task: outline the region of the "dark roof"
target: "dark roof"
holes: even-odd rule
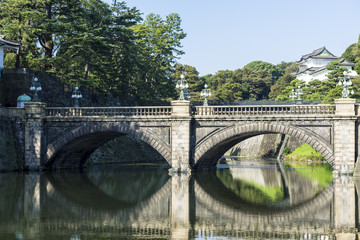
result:
[[[300,62],[309,58],[315,57],[319,55],[323,52],[325,51],[329,53],[330,56],[324,56],[324,58],[336,59],[339,57],[337,57],[331,53],[325,48],[327,47],[323,47],[318,49],[317,49],[313,51],[313,52],[309,54],[303,55],[299,62]]]
[[[0,46],[4,46],[8,48],[15,48],[15,49],[19,48],[20,44],[20,42],[13,40],[5,38],[5,36],[0,35]]]
[[[315,73],[318,72],[325,70],[327,70],[326,67],[327,66],[322,66],[324,67],[314,67],[308,68],[300,72],[300,71],[293,75],[294,76],[301,75],[299,74],[305,73],[310,74],[310,75]]]
[[[349,66],[354,67],[355,65],[355,64],[348,61],[344,58],[339,58],[338,61],[339,62],[341,66]]]

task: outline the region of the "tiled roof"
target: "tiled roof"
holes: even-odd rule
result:
[[[3,46],[11,48],[18,48],[20,46],[20,42],[13,40],[5,38],[5,36],[0,35],[0,46]]]
[[[331,53],[325,48],[327,47],[323,47],[318,49],[317,49],[313,51],[313,52],[309,54],[303,55],[299,62],[300,62],[307,59],[311,57],[315,57],[320,54],[324,51],[326,50],[331,56],[322,56],[324,59],[324,57],[327,58],[332,58],[337,59],[337,57]]]
[[[339,58],[338,61],[341,65],[342,66],[350,66],[354,67],[355,65],[355,64],[348,61],[344,58]]]

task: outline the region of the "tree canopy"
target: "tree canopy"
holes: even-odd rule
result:
[[[208,100],[226,103],[244,100],[289,100],[289,93],[300,84],[303,88],[303,99],[330,102],[341,95],[341,88],[337,84],[345,69],[336,61],[327,66],[330,71],[327,82],[315,80],[306,84],[290,75],[298,70],[298,64],[294,62],[282,62],[277,65],[261,61],[254,61],[236,70],[220,70],[213,75],[209,74],[201,77],[194,66],[178,63],[179,57],[183,54],[182,41],[187,35],[181,27],[181,17],[174,12],[163,18],[153,12],[144,18],[138,9],[128,7],[125,2],[113,1],[112,6],[99,0],[0,0],[0,34],[20,42],[20,48],[16,51],[6,50],[4,63],[6,68],[28,68],[60,77],[63,83],[88,89],[95,99],[99,96],[110,96],[119,100],[120,104],[157,104],[178,98],[175,85],[182,73],[188,82],[191,100],[198,102],[203,100],[200,93],[206,83],[213,94]],[[349,46],[342,56],[355,65],[355,69],[360,75],[360,34],[358,42]],[[358,96],[359,78],[354,78],[354,97]]]
[[[155,14],[150,14],[143,20],[138,9],[127,7],[125,2],[114,2],[111,6],[99,0],[38,0],[34,1],[24,0],[1,0],[0,5],[0,34],[12,39],[20,41],[21,46],[17,52],[7,51],[5,59],[5,67],[28,68],[37,71],[46,72],[60,77],[65,84],[77,85],[92,91],[94,96],[108,94],[115,96],[125,103],[149,104],[162,101],[166,101],[175,96],[174,81],[171,77],[174,66],[179,56],[183,54],[181,42],[186,36],[181,27],[181,19],[179,15],[174,13],[168,15],[164,19]]]

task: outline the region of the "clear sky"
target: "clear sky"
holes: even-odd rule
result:
[[[181,56],[180,63],[194,66],[200,72],[200,76],[208,74],[213,74],[220,70],[234,70],[240,68],[252,61],[259,60],[275,64],[285,61],[297,61],[304,55],[324,46],[336,56],[340,56],[350,44],[357,42],[360,32],[360,20],[359,16],[360,0],[221,0],[126,0],[127,6],[138,8],[144,17],[150,13],[156,13],[163,17],[171,13],[178,13],[182,20],[182,27],[187,36],[182,42],[185,54]],[[109,3],[113,0],[102,0]]]

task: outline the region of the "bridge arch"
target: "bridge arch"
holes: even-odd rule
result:
[[[47,145],[44,152],[44,165],[48,168],[75,168],[81,166],[86,160],[96,149],[110,140],[123,135],[127,135],[143,141],[155,149],[168,163],[171,167],[171,152],[170,147],[159,138],[150,132],[138,129],[136,127],[123,123],[108,123],[106,124],[102,123],[93,125],[95,124],[81,126],[72,130],[68,131]]]
[[[262,134],[275,133],[285,134],[296,138],[308,144],[320,153],[331,166],[334,166],[334,159],[331,145],[323,140],[312,132],[289,125],[285,125],[262,122],[256,122],[258,123],[240,124],[216,131],[209,135],[196,146],[194,158],[194,168],[199,169],[210,169],[215,167],[218,160],[226,151],[237,143],[248,138]]]

